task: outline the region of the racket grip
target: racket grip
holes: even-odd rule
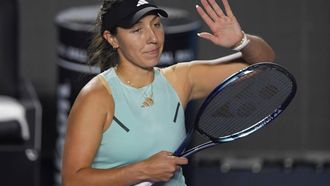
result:
[[[141,183],[134,185],[137,186],[151,186],[154,184],[151,182],[141,182]]]

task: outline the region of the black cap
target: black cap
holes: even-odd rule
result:
[[[118,26],[121,27],[125,28],[129,28],[133,26],[136,22],[149,13],[156,13],[164,17],[168,17],[168,15],[166,11],[157,7],[152,0],[123,0],[122,1],[114,4],[112,6],[103,16],[102,14],[102,23],[104,30],[110,30]]]

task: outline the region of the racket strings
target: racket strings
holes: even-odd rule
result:
[[[200,118],[198,125],[199,129],[204,133],[213,138],[220,138],[244,132],[255,125],[261,120],[266,117],[276,109],[288,96],[291,92],[293,86],[291,80],[286,75],[279,71],[273,70],[268,70],[264,71],[255,71],[247,76],[246,75],[231,82],[218,94],[214,97],[205,108]]]
[[[258,122],[258,118],[263,117],[264,117],[265,114],[269,113],[266,106],[268,105],[269,107],[269,102],[265,106],[265,102],[261,101],[258,99],[250,99],[253,98],[260,98],[255,96],[254,96],[252,92],[247,89],[247,91],[242,91],[246,94],[238,94],[240,95],[233,98],[237,101],[233,101],[229,102],[230,106],[230,111],[228,111],[229,108],[228,103],[219,110],[223,110],[225,108],[227,113],[232,113],[230,114],[231,118],[229,121],[227,116],[225,120],[226,121],[222,121],[228,123],[227,125],[215,125],[220,129],[217,130],[222,131],[226,131],[228,132],[221,135],[225,136],[231,134],[236,131],[238,132],[244,129],[249,127],[249,125],[245,125],[245,123],[254,123]],[[263,92],[263,97],[267,97],[269,101],[270,94],[274,94],[273,88],[272,91],[262,91],[267,93],[266,96]],[[257,107],[259,108],[263,108],[264,109],[257,112]],[[210,130],[219,134],[219,132],[213,130]],[[234,113],[233,108],[236,109]],[[246,121],[242,121],[243,118]],[[277,102],[278,101],[274,101],[272,102]],[[240,98],[239,100],[236,98]],[[223,126],[221,127],[219,128],[219,126]],[[244,98],[246,99],[241,99]],[[276,103],[274,104],[277,105]],[[226,115],[229,116],[228,114]],[[206,121],[209,122],[211,121]]]

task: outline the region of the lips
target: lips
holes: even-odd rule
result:
[[[145,54],[152,56],[158,56],[159,54],[159,48],[154,48],[156,49],[152,49],[145,52]]]

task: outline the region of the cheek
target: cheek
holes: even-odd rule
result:
[[[122,45],[122,50],[133,51],[138,51],[141,46],[140,47],[141,43],[141,42],[135,40],[131,40],[123,44]]]
[[[128,34],[126,35],[119,40],[120,48],[121,46],[122,50],[127,50],[134,49],[138,48],[138,45],[142,42],[139,42],[139,38],[138,37],[134,37]]]
[[[164,43],[165,35],[165,34],[163,30],[158,33],[158,39],[160,43],[161,41],[162,45]]]
[[[142,42],[134,38],[129,39],[131,40],[122,41],[121,40],[119,49],[121,52],[125,57],[126,58],[136,58],[139,54],[139,52],[143,46],[142,47]]]

